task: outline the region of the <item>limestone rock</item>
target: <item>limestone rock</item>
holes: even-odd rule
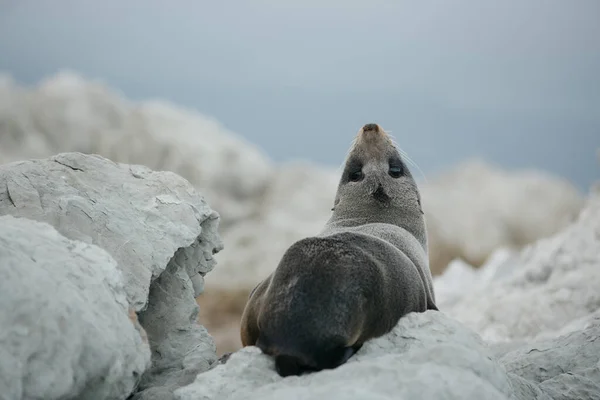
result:
[[[539,239],[548,237],[560,231],[577,217],[583,204],[583,198],[576,188],[569,182],[546,173],[534,170],[507,171],[492,164],[478,160],[469,160],[444,173],[439,175],[420,185],[429,235],[430,259],[432,273],[437,276],[453,259],[461,259],[471,265],[478,267],[484,264],[492,253],[499,248],[519,249]]]
[[[554,236],[539,241],[524,249],[516,256],[507,261],[510,265],[501,268],[514,271],[511,276],[489,285],[473,285],[473,291],[465,288],[463,297],[442,309],[480,334],[486,341],[501,342],[541,338],[550,338],[569,332],[566,328],[572,323],[571,330],[581,326],[581,320],[600,309],[600,234],[600,186],[592,191],[585,207],[575,222]]]
[[[571,399],[600,399],[600,310],[587,318],[587,324],[583,329],[555,339],[540,341],[525,345],[512,351],[500,358],[500,362],[506,367],[507,371],[535,383],[554,400]]]
[[[167,170],[178,174],[202,190],[210,204],[219,204],[219,211],[227,224],[246,218],[254,212],[256,201],[264,189],[272,172],[271,163],[260,149],[224,127],[213,118],[161,101],[134,102],[124,97],[122,93],[95,80],[87,80],[73,72],[63,71],[44,80],[34,87],[28,88],[18,85],[8,76],[0,76],[0,164],[31,158],[45,158],[61,152],[78,152],[101,155],[117,162],[143,165],[156,171]],[[247,171],[252,171],[252,178],[248,179]]]
[[[596,399],[600,394],[598,375],[600,360],[598,337],[600,326],[600,318],[592,318],[584,331],[515,350],[497,359],[479,336],[458,322],[440,312],[428,311],[424,313],[413,313],[403,317],[393,331],[379,338],[367,342],[360,351],[345,364],[337,368],[299,376],[282,378],[275,372],[273,360],[255,347],[247,347],[233,354],[226,363],[198,376],[194,383],[177,390],[175,394],[178,400],[263,399],[302,399],[323,398],[340,400],[347,399],[403,399],[428,398],[461,399],[578,400],[584,398]]]
[[[48,222],[66,237],[97,245],[105,250],[116,260],[124,278],[125,289],[130,306],[139,313],[139,321],[144,328],[152,345],[152,367],[140,384],[142,389],[165,384],[167,380],[175,384],[189,374],[208,369],[216,357],[214,342],[203,326],[197,324],[196,319],[199,310],[194,298],[203,291],[204,277],[215,265],[213,255],[223,248],[218,231],[219,215],[208,206],[201,195],[184,179],[171,172],[156,172],[142,166],[119,164],[99,156],[76,153],[63,153],[47,159],[16,162],[0,166],[0,215],[7,214]]]
[[[508,399],[511,392],[510,382],[502,367],[487,357],[485,345],[472,333],[439,312],[429,311],[421,314],[413,313],[404,317],[390,334],[366,343],[361,350],[345,364],[335,369],[296,377],[281,378],[275,371],[272,358],[263,354],[255,347],[247,347],[233,354],[226,363],[198,376],[193,384],[176,391],[176,398],[180,400],[212,399],[301,399],[324,398],[340,400],[345,399],[402,399],[425,398],[468,399]]]
[[[115,260],[107,253],[95,245],[67,239],[48,224],[10,216],[1,216],[0,221],[0,333],[0,400],[13,400],[124,399],[136,388],[142,374],[150,362],[150,349],[129,317],[129,307],[120,271]]]

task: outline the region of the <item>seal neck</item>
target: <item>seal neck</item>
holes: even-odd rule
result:
[[[426,228],[424,217],[421,213],[408,213],[404,210],[393,207],[386,209],[379,210],[378,212],[365,214],[364,212],[361,213],[359,208],[354,208],[351,210],[346,210],[342,207],[336,208],[326,225],[326,230],[335,230],[339,228],[350,228],[364,225],[377,223],[393,225],[406,231],[417,240],[427,254],[428,252],[428,244]]]

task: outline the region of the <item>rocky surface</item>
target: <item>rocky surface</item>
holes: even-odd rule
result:
[[[147,342],[129,318],[129,307],[121,273],[115,260],[106,252],[95,245],[67,239],[48,224],[5,215],[0,217],[0,358],[0,400],[30,399],[124,399],[136,388],[143,373],[150,364],[150,350]]]
[[[591,191],[584,209],[575,222],[554,236],[540,240],[516,254],[505,258],[495,269],[506,273],[490,285],[474,280],[470,286],[466,282],[460,289],[459,299],[445,304],[443,296],[439,300],[440,308],[482,335],[485,340],[494,342],[551,337],[556,333],[564,333],[566,327],[600,308],[600,233],[600,184]]]
[[[112,256],[122,274],[126,299],[131,308],[138,313],[140,323],[146,331],[152,349],[152,366],[143,377],[140,384],[141,391],[148,390],[148,397],[140,393],[139,398],[151,398],[153,387],[179,386],[187,383],[197,373],[207,369],[216,359],[214,342],[204,327],[196,323],[199,310],[194,297],[203,292],[204,276],[216,265],[213,255],[224,247],[217,232],[219,217],[207,204],[199,193],[185,180],[171,172],[154,172],[143,166],[118,164],[102,157],[75,153],[65,153],[47,159],[15,162],[0,166],[0,215],[7,214],[49,223],[60,233],[70,239],[96,245]]]
[[[587,321],[583,329],[575,331],[555,339],[541,340],[521,347],[506,354],[499,359],[509,373],[513,373],[535,384],[553,400],[572,399],[600,399],[600,311],[597,311],[590,316],[585,317]]]
[[[367,342],[363,348],[345,364],[335,369],[296,377],[281,378],[275,371],[272,359],[253,346],[233,354],[226,363],[198,376],[193,384],[175,391],[178,400],[221,399],[301,399],[324,398],[340,400],[347,399],[412,399],[416,398],[441,399],[514,399],[533,400],[597,398],[600,394],[597,377],[600,358],[599,346],[600,320],[594,318],[585,331],[513,351],[502,358],[496,358],[479,336],[461,324],[440,312],[430,311],[421,314],[415,313],[405,316],[391,333],[380,338]],[[553,349],[547,358],[542,354],[546,348]],[[546,370],[556,359],[558,366]],[[531,356],[538,349],[540,356]]]

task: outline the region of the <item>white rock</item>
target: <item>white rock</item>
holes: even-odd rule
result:
[[[17,162],[0,166],[0,214],[10,214],[50,223],[66,237],[98,245],[112,255],[123,274],[127,299],[132,308],[139,312],[139,320],[148,335],[152,348],[152,367],[141,382],[142,390],[170,382],[175,385],[192,378],[195,373],[207,369],[216,359],[214,342],[204,327],[196,323],[198,308],[195,298],[203,289],[203,276],[215,266],[213,255],[223,247],[217,232],[219,217],[187,181],[171,172],[155,172],[141,166],[118,164],[99,156],[89,156],[78,153],[67,153],[54,156],[49,159]]]
[[[507,371],[534,383],[554,400],[578,399],[600,399],[600,339],[600,310],[586,318],[588,323],[582,329],[552,340],[537,341],[510,352],[498,360],[506,367]]]
[[[485,340],[498,342],[556,336],[560,333],[566,333],[565,327],[572,323],[573,327],[581,326],[581,320],[600,308],[600,186],[591,192],[586,206],[576,221],[558,234],[539,241],[525,249],[509,262],[516,264],[510,268],[517,271],[512,277],[467,293],[463,298],[443,310],[482,335]]]
[[[146,305],[151,279],[160,275],[179,248],[191,246],[197,242],[202,231],[202,223],[207,228],[202,243],[206,245],[194,266],[194,272],[203,275],[214,267],[213,250],[218,251],[223,247],[216,232],[217,213],[211,210],[202,197],[187,181],[170,172],[155,172],[143,166],[118,164],[99,156],[90,156],[79,153],[64,153],[46,159],[16,162],[0,166],[0,214],[10,214],[48,222],[66,237],[96,244],[110,253],[119,263],[124,275],[130,303],[139,311]],[[201,281],[196,290],[201,293],[202,285]]]
[[[128,317],[129,308],[120,272],[114,259],[97,246],[65,238],[48,224],[10,216],[1,216],[0,221],[0,342],[0,400],[61,399],[124,399],[133,391],[150,362],[150,349]]]
[[[582,333],[539,344],[540,349],[553,349],[553,354],[546,357],[541,352],[539,357],[530,355],[531,348],[515,350],[497,361],[478,335],[440,312],[429,311],[424,313],[413,313],[402,318],[394,330],[385,336],[367,342],[360,351],[345,364],[335,369],[293,377],[282,378],[275,372],[273,360],[255,347],[247,347],[233,354],[226,363],[198,376],[194,383],[174,392],[178,400],[263,399],[305,399],[324,398],[333,400],[350,399],[461,399],[552,399],[548,394],[560,392],[565,399],[597,398],[600,392],[596,379],[598,371],[593,369],[600,361],[600,341],[591,340],[600,333],[600,323],[597,319]],[[556,360],[559,366],[544,370]],[[543,378],[534,374],[540,371],[547,371]],[[576,397],[584,393],[593,397]]]
[[[471,292],[481,293],[487,287],[510,277],[518,270],[518,266],[514,261],[519,253],[515,250],[503,248],[500,248],[492,253],[485,265],[480,268],[475,268],[459,259],[452,261],[441,275],[435,276],[433,280],[436,297],[436,303],[439,308],[445,309],[454,305],[459,302]]]
[[[81,152],[101,155],[117,162],[144,165],[154,170],[168,170],[176,173],[200,188],[211,204],[219,204],[219,212],[226,217],[225,222],[230,223],[250,215],[272,172],[271,164],[259,149],[226,129],[213,119],[195,112],[158,101],[134,102],[128,100],[119,92],[96,81],[87,81],[75,73],[62,72],[43,81],[35,88],[25,88],[15,85],[8,76],[0,81],[0,164],[30,158],[43,158],[62,152]],[[251,170],[251,178],[246,174]]]
[[[178,400],[207,399],[311,399],[315,398],[340,399],[403,399],[426,398],[467,399],[509,399],[510,383],[502,368],[487,358],[485,347],[475,335],[440,313],[428,312],[422,314],[408,314],[390,334],[366,343],[360,351],[345,364],[335,369],[296,377],[280,378],[275,371],[272,359],[253,347],[248,347],[232,355],[226,363],[198,376],[193,384],[176,391]]]
[[[582,197],[570,183],[539,171],[528,170],[506,171],[479,160],[473,160],[462,164],[420,186],[429,235],[429,243],[432,272],[437,275],[451,260],[459,258],[471,265],[480,267],[497,248],[518,248],[556,233],[575,219],[584,203]]]

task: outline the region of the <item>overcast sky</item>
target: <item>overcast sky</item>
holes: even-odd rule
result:
[[[216,118],[229,128],[259,145],[275,160],[302,158],[337,166],[342,160],[354,133],[366,122],[377,122],[390,131],[428,175],[469,157],[481,157],[510,168],[533,167],[547,169],[570,179],[584,190],[600,173],[594,150],[600,146],[600,0],[411,1],[349,0],[160,1],[156,0],[0,0],[0,70],[9,71],[18,81],[29,84],[65,68],[74,70],[89,78],[99,78],[135,99],[165,98]]]

